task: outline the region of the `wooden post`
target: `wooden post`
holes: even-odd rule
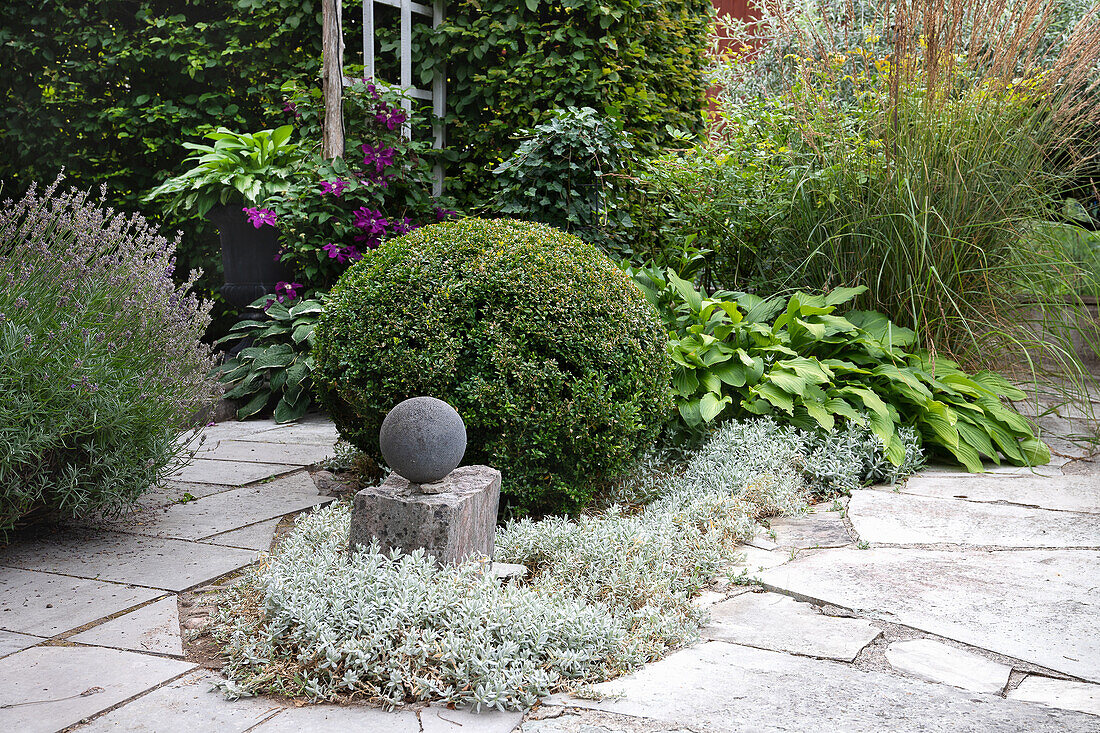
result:
[[[325,110],[324,115],[322,150],[324,157],[330,159],[342,157],[345,147],[342,108],[343,80],[342,67],[342,46],[340,8],[340,0],[322,0],[322,29],[323,51],[322,86]]]

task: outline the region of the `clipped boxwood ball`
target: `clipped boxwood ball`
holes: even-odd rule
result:
[[[670,407],[670,367],[658,315],[627,275],[594,247],[549,226],[516,221],[465,219],[428,226],[383,244],[349,269],[333,289],[316,328],[314,377],[320,397],[345,440],[377,457],[379,428],[389,409],[406,398],[428,394],[452,404],[467,424],[466,463],[485,463],[502,471],[502,492],[519,512],[572,511],[588,503],[605,480],[628,467],[631,459],[650,447]]]

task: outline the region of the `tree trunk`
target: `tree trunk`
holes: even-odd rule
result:
[[[323,59],[322,82],[324,102],[324,118],[322,148],[324,157],[330,159],[342,157],[344,150],[344,134],[342,110],[343,79],[342,66],[342,42],[338,4],[339,0],[322,0],[322,25]]]

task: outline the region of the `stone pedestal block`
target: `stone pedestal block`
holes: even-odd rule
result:
[[[501,472],[487,466],[465,466],[458,468],[430,487],[433,493],[423,493],[420,487],[394,472],[381,486],[361,490],[354,497],[349,537],[351,548],[368,547],[376,537],[384,553],[394,547],[406,553],[421,548],[444,564],[457,564],[469,558],[492,558],[501,480]]]

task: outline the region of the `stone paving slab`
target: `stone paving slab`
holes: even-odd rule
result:
[[[229,532],[214,535],[202,541],[211,544],[227,546],[266,552],[270,550],[273,539],[281,518],[278,518],[243,527]]]
[[[105,524],[110,528],[120,531],[170,538],[196,540],[231,531],[262,521],[273,519],[321,504],[331,502],[332,498],[319,495],[315,484],[305,471],[300,472],[265,483],[215,494],[193,501],[122,518]]]
[[[963,499],[976,502],[1002,502],[1053,510],[1093,513],[1100,513],[1100,476],[1068,476],[1056,478],[1043,478],[1031,476],[1016,476],[1004,477],[984,476],[954,477],[927,475],[919,475],[910,479],[900,490],[904,493],[946,499]]]
[[[524,713],[517,711],[484,710],[476,712],[468,708],[451,710],[441,705],[432,704],[421,710],[419,716],[422,733],[458,733],[464,731],[471,733],[511,733],[522,721]]]
[[[735,568],[735,575],[739,573],[739,568],[747,569],[749,577],[762,570],[780,565],[792,559],[788,553],[779,550],[773,551],[764,550],[751,546],[745,545],[737,548],[736,552],[742,556],[739,562],[733,563],[732,567]]]
[[[1052,669],[1094,681],[1100,681],[1100,586],[1097,580],[1100,552],[1083,550],[953,551],[893,548],[851,549],[846,548],[807,555],[760,575],[765,587],[822,603],[829,603]]]
[[[863,619],[824,616],[816,607],[776,593],[746,593],[710,606],[710,623],[701,630],[702,638],[724,641],[755,647],[850,662],[854,660],[860,651],[880,635],[881,630]]]
[[[775,534],[774,541],[779,549],[788,548],[804,549],[841,547],[854,543],[839,512],[817,512],[810,515],[799,517],[772,519],[769,527]]]
[[[183,653],[177,600],[176,596],[172,595],[68,638],[72,642],[145,652],[150,652],[182,657]]]
[[[976,546],[996,546],[1020,548],[1100,548],[1100,523],[1094,515],[1060,512],[1007,505],[998,505],[865,490],[854,491],[848,507],[848,517],[861,540],[876,544],[924,545],[941,543]]]
[[[1017,688],[1007,695],[1011,699],[1034,702],[1058,708],[1085,712],[1095,716],[1100,716],[1100,685],[1075,681],[1054,679],[1035,675],[1030,675],[1023,680]],[[1095,723],[1100,731],[1100,718]]]
[[[222,485],[183,482],[168,480],[162,485],[150,489],[137,500],[137,511],[162,507],[179,503],[184,503],[232,489],[234,487]]]
[[[918,733],[949,731],[956,733],[1018,733],[1022,731],[1096,731],[1096,719],[1089,715],[972,694],[952,687],[876,672],[861,671],[850,665],[712,641],[673,654],[626,677],[593,686],[594,691],[611,697],[597,701],[560,695],[549,698],[547,704],[590,709],[648,718],[710,733],[757,731],[820,731]]]
[[[340,437],[333,422],[326,420],[307,421],[281,426],[260,432],[254,432],[237,438],[238,440],[274,443],[312,444],[331,448]]]
[[[209,442],[196,452],[195,458],[225,461],[239,461],[257,463],[290,464],[301,466],[306,466],[321,462],[333,457],[334,453],[332,445],[251,442],[239,440],[221,440],[213,443]]]
[[[233,462],[197,458],[171,475],[171,480],[184,482],[213,484],[221,486],[239,487],[298,470],[300,466],[289,464]]]
[[[420,733],[420,726],[415,711],[409,710],[387,711],[363,705],[340,706],[336,705],[309,705],[298,708],[288,708],[255,728],[250,729],[250,733],[333,733],[347,731],[360,731],[374,733]],[[467,729],[467,733],[480,733],[480,731]]]
[[[13,632],[7,631],[0,631],[0,657],[6,656],[13,653],[28,648],[45,640],[41,637]]]
[[[922,470],[920,475],[935,475],[965,478],[977,476],[1015,476],[1054,477],[1063,476],[1061,466],[1069,462],[1068,458],[1053,456],[1049,464],[1034,467],[1003,465],[999,466],[991,463],[984,464],[983,473],[977,474],[968,472],[960,466],[936,465],[929,466]]]
[[[161,595],[162,591],[46,573],[0,567],[0,629],[45,637],[51,637],[151,600]]]
[[[243,421],[231,420],[204,427],[199,438],[192,441],[188,448],[193,451],[210,443],[222,440],[236,440],[248,435],[262,432],[280,427],[273,419],[256,419]]]
[[[102,716],[77,729],[82,733],[98,733],[112,731],[124,731],[140,733],[194,732],[241,733],[270,718],[284,709],[284,705],[265,698],[243,698],[231,702],[220,693],[211,689],[217,675],[205,670],[199,670],[182,677]]]
[[[51,535],[0,550],[0,565],[17,568],[141,586],[178,592],[209,581],[253,562],[257,556],[255,552],[241,549],[215,546],[172,539],[155,538],[102,530],[77,529]]]
[[[929,639],[913,639],[891,643],[884,654],[890,665],[899,671],[931,681],[938,682],[973,691],[1000,694],[1008,683],[1012,668],[970,652]]]
[[[191,663],[130,652],[94,647],[59,647],[39,646],[0,659],[0,730],[24,733],[54,733],[195,668]]]

